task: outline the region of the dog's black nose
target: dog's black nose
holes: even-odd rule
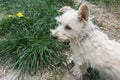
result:
[[[58,39],[58,36],[56,36],[52,35],[53,40],[54,39]]]

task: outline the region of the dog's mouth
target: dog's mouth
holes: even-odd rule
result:
[[[52,36],[52,38],[60,42],[69,42],[69,40],[64,38],[61,38],[56,36]]]

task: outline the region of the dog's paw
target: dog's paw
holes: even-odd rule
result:
[[[71,69],[71,73],[77,78],[75,79],[78,79],[82,80],[82,72],[79,66],[75,66]]]

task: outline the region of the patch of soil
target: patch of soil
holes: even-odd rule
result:
[[[100,8],[97,6],[92,4],[88,5],[90,6],[92,16],[94,16],[93,20],[95,21],[95,22],[101,29],[102,30],[106,33],[107,33],[110,39],[114,39],[118,41],[120,41],[120,20],[117,19],[116,16],[111,13],[106,11],[105,9],[101,8]]]

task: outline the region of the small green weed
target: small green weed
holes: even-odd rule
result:
[[[56,24],[55,20],[54,22],[54,17],[58,14],[57,11],[59,8],[65,5],[73,5],[73,1],[71,0],[27,0],[20,0],[6,1],[1,0],[0,3],[2,2],[1,6],[3,7],[2,10],[6,12],[6,17],[0,21],[0,37],[2,38],[0,41],[0,57],[1,63],[3,63],[10,64],[10,68],[16,69],[21,71],[23,73],[28,73],[32,75],[36,74],[39,71],[43,71],[47,68],[48,70],[57,69],[57,67],[64,66],[63,62],[65,62],[66,58],[66,56],[62,54],[59,53],[62,52],[65,50],[65,45],[57,42],[51,39],[50,36],[50,28],[54,28]]]

